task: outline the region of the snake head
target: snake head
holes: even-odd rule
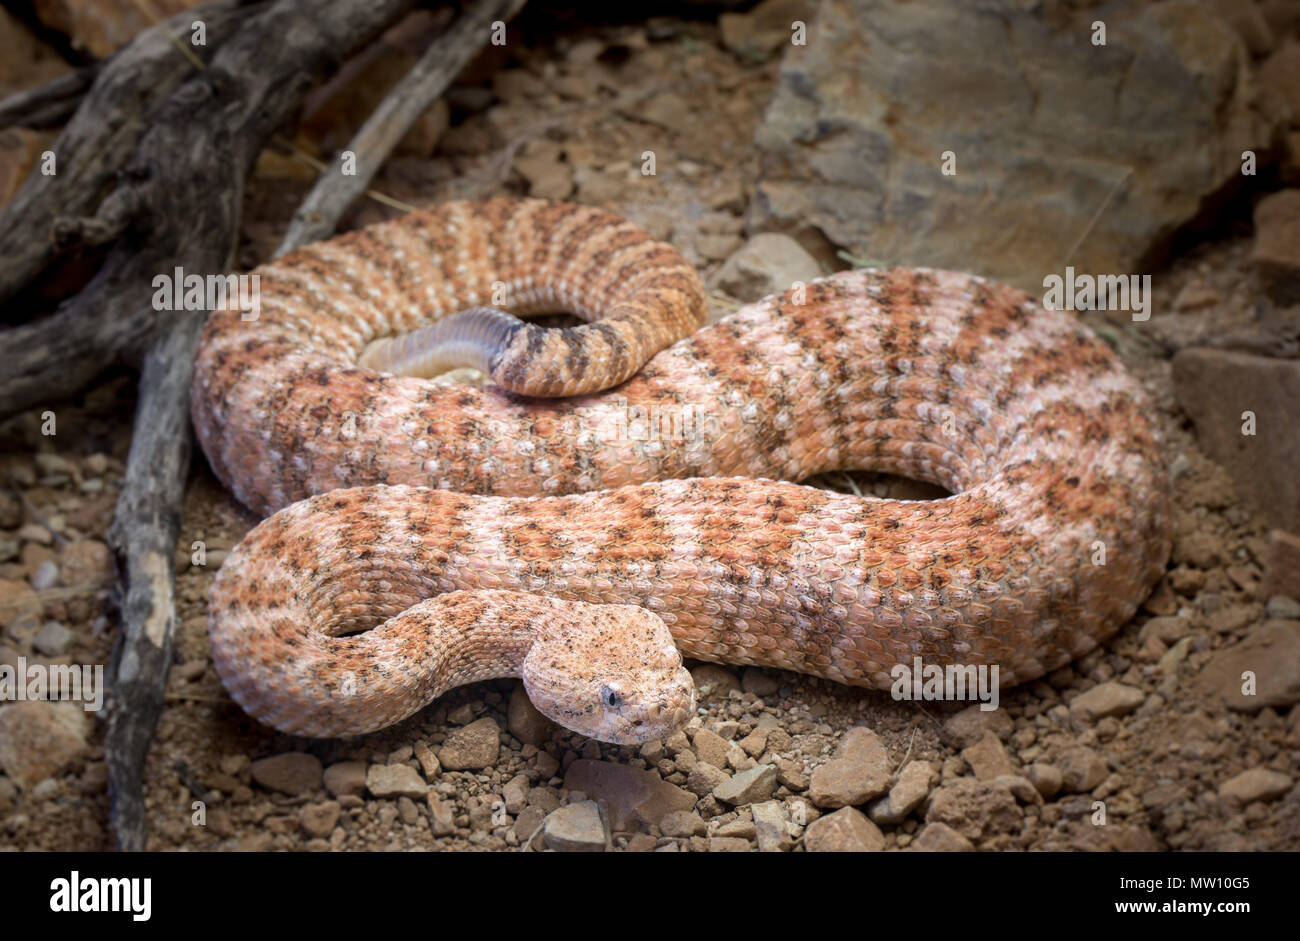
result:
[[[537,636],[525,658],[521,674],[530,700],[541,713],[564,727],[597,740],[622,745],[633,745],[666,737],[687,722],[695,711],[695,686],[666,625],[656,614],[636,606],[572,603],[573,616],[553,616],[537,626]]]

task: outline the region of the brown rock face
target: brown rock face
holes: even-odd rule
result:
[[[1173,360],[1173,377],[1179,402],[1195,422],[1197,439],[1207,453],[1231,474],[1238,494],[1285,530],[1300,531],[1300,441],[1295,432],[1300,425],[1300,361],[1271,358],[1227,350],[1194,348],[1180,351]]]
[[[1132,273],[1144,255],[1174,229],[1199,213],[1202,198],[1240,179],[1242,151],[1266,152],[1280,119],[1249,75],[1250,56],[1236,31],[1213,6],[1182,0],[1118,7],[1106,15],[1105,45],[1095,43],[1092,12],[1060,2],[960,4],[895,0],[829,0],[810,23],[806,45],[787,46],[777,92],[756,135],[762,174],[750,220],[753,229],[789,231],[810,246],[821,238],[861,259],[977,271],[1041,294],[1044,274],[1061,271],[1065,254],[1112,191],[1115,201],[1067,262],[1088,273]]]

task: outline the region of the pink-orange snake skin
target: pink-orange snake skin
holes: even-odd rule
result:
[[[1171,500],[1151,402],[1109,349],[1067,314],[1044,309],[1025,293],[967,275],[926,269],[862,270],[838,274],[756,302],[703,330],[704,289],[678,254],[608,212],[533,200],[448,204],[307,248],[264,267],[259,320],[219,311],[210,318],[196,363],[192,417],[214,471],[248,507],[269,513],[222,565],[210,597],[210,635],[216,667],[233,697],[253,716],[284,731],[313,736],[360,735],[408,717],[450,687],[492,676],[521,676],[537,708],[568,727],[608,742],[638,742],[663,735],[693,714],[693,689],[679,657],[784,668],[859,686],[889,689],[894,664],[997,664],[1004,687],[1035,678],[1095,648],[1129,619],[1164,570],[1171,544]],[[952,497],[899,502],[842,494],[792,483],[826,470],[877,469],[942,485]],[[492,385],[441,384],[357,366],[360,360],[423,374],[463,360],[484,368]],[[521,325],[513,315],[559,308],[591,321],[566,331]],[[427,331],[428,321],[478,306],[449,331]],[[382,342],[414,330],[415,343]]]

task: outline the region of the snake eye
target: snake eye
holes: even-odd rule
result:
[[[607,685],[602,686],[599,694],[602,705],[608,708],[616,708],[622,704],[622,698],[617,692]]]

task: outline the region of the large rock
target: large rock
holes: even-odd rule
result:
[[[1204,197],[1241,180],[1242,151],[1267,152],[1281,119],[1251,79],[1249,56],[1239,36],[1211,7],[1187,0],[1108,7],[1105,46],[1093,45],[1090,25],[1099,12],[1056,0],[1032,3],[1004,0],[968,4],[919,0],[827,0],[809,27],[808,43],[786,50],[777,91],[755,138],[761,153],[761,178],[751,210],[751,228],[788,231],[810,246],[821,236],[865,261],[957,268],[1003,279],[1041,295],[1043,277],[1069,263],[1082,273],[1133,273],[1148,251],[1201,211]],[[1116,194],[1076,253],[1062,258],[1114,189]],[[955,175],[941,173],[943,154],[955,154]]]
[[[1300,361],[1272,358],[1229,350],[1194,348],[1181,350],[1172,360],[1176,398],[1195,423],[1197,439],[1205,451],[1232,475],[1238,495],[1250,502],[1274,524],[1290,531],[1300,531],[1300,435],[1294,433],[1300,425]]]
[[[1204,694],[1215,700],[1221,700],[1231,709],[1248,712],[1256,712],[1266,707],[1285,707],[1300,700],[1300,621],[1273,620],[1256,627],[1238,644],[1217,652],[1205,666],[1199,678],[1199,685]]]

